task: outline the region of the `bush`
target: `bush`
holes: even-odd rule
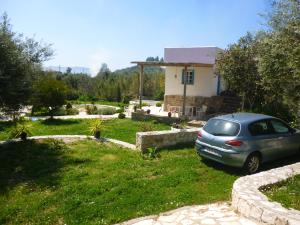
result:
[[[108,108],[101,108],[97,110],[97,114],[102,115],[112,115],[116,113],[116,109],[111,107],[106,107]]]
[[[18,123],[20,122],[18,122],[11,131],[10,134],[10,138],[21,138],[22,140],[26,140],[27,136],[30,136],[31,135],[30,126],[28,125],[24,122]]]
[[[85,106],[87,114],[92,115],[112,115],[116,113],[116,109],[112,107],[103,107],[98,109],[95,105],[89,106],[91,105],[87,105],[86,108]]]
[[[74,108],[69,108],[71,109],[66,109],[66,115],[78,115],[79,114],[79,110]]]
[[[130,98],[129,96],[124,96],[122,102],[125,104],[129,104]]]
[[[116,113],[123,113],[124,112],[124,108],[122,106],[121,108],[116,110]]]
[[[157,90],[154,95],[154,100],[163,100],[164,98],[164,91],[162,90]]]
[[[96,106],[92,105],[91,107],[91,105],[87,105],[85,106],[86,112],[88,115],[93,115],[97,114],[98,110]]]
[[[152,131],[154,130],[154,125],[151,123],[141,122],[139,126],[139,131],[143,132]]]
[[[72,104],[69,102],[67,103],[65,108],[67,109],[65,110],[72,109]]]
[[[118,117],[119,119],[123,119],[127,116],[123,113],[119,113]]]
[[[156,107],[161,107],[162,105],[162,103],[161,102],[157,102],[156,105]]]
[[[159,151],[158,151],[157,147],[153,147],[155,148],[147,148],[147,150],[146,151],[141,153],[142,158],[145,159],[151,159],[149,160],[155,159],[160,157]]]

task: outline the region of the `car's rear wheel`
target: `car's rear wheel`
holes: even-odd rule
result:
[[[253,174],[259,171],[259,170],[261,163],[261,158],[259,154],[255,153],[250,155],[249,155],[244,165],[244,168],[248,174]]]

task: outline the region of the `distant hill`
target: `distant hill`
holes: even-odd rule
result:
[[[80,67],[74,66],[76,67],[69,67],[72,68],[71,74],[72,73],[76,73],[91,74],[90,69],[86,67]],[[60,66],[47,66],[49,67],[45,67],[43,68],[47,71],[55,71],[65,73],[68,67]]]
[[[127,68],[121,69],[114,71],[114,74],[117,75],[124,75],[128,74],[129,75],[133,73],[140,73],[140,68],[137,66],[131,66],[133,67],[129,67]],[[144,73],[149,74],[160,73],[164,72],[164,69],[160,67],[144,67]]]
[[[114,71],[114,74],[119,75],[130,74],[134,73],[138,73],[140,72],[140,68],[137,66],[132,66],[127,68],[121,69]],[[164,72],[164,69],[160,67],[151,67],[146,66],[145,68],[144,66],[144,73],[149,74],[159,73]],[[163,61],[163,58],[159,59],[159,57],[149,57],[145,60],[148,61]]]

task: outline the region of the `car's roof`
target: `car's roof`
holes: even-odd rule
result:
[[[233,114],[228,114],[215,117],[215,118],[220,119],[227,120],[235,122],[244,123],[249,123],[260,120],[274,118],[274,117],[262,114],[250,113],[231,113]]]

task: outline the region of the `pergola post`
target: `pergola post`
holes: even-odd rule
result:
[[[183,93],[183,99],[182,112],[182,116],[185,116],[186,100],[186,92],[187,76],[187,66],[184,66],[183,77],[184,86]]]
[[[139,87],[139,107],[142,108],[142,104],[143,88],[143,75],[144,65],[141,64],[140,67],[140,77],[139,82],[140,80]]]

